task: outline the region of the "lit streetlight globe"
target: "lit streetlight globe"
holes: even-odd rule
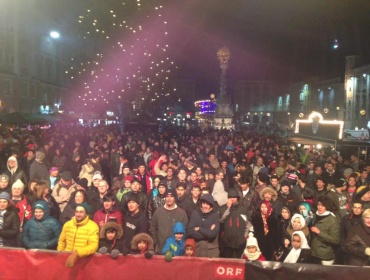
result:
[[[51,31],[49,34],[51,38],[56,39],[60,38],[60,33],[56,31]]]
[[[212,100],[213,99],[215,98],[215,94],[212,93],[210,96]]]

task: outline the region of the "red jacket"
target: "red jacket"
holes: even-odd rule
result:
[[[118,208],[114,205],[112,210],[108,212],[105,212],[107,211],[101,209],[94,213],[94,222],[100,226],[98,227],[101,227],[99,223],[102,222],[106,223],[107,222],[112,219],[117,221],[118,224],[123,225],[122,216],[122,214]]]
[[[145,173],[146,175],[145,180],[146,178],[146,185],[147,187],[146,194],[149,194],[150,190],[153,188],[152,184],[152,180],[150,175],[149,172],[146,171]],[[140,181],[141,181],[141,177],[139,173],[138,172],[135,174],[135,178],[139,180]]]
[[[31,219],[32,215],[32,208],[31,206],[24,195],[22,195],[22,199],[14,205],[19,209],[18,216],[19,214],[20,223],[20,227],[22,228],[24,223],[24,219],[28,220]]]

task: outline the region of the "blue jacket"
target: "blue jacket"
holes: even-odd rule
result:
[[[184,248],[185,244],[185,227],[183,223],[179,222],[178,222],[174,224],[173,229],[173,234],[172,236],[167,238],[161,253],[164,255],[167,251],[171,251],[172,255],[175,256],[181,256],[185,254]],[[181,241],[177,241],[175,238],[175,233],[183,233],[183,237],[182,237]]]
[[[61,226],[59,222],[54,217],[50,216],[50,212],[49,207],[46,201],[37,201],[33,206],[33,213],[35,210],[35,205],[38,205],[38,208],[44,210],[44,215],[42,219],[38,220],[33,216],[30,220],[26,222],[23,232],[23,242],[26,248],[49,249],[55,249],[57,245],[59,236],[61,232]]]

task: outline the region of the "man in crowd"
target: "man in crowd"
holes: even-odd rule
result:
[[[73,179],[72,180],[72,175],[70,171],[65,171],[61,174],[61,178],[60,181],[56,184],[55,185],[52,192],[52,195],[58,204],[61,212],[62,212],[69,201],[72,193],[77,190],[77,185]]]
[[[187,229],[188,222],[188,218],[185,211],[177,206],[175,202],[176,200],[176,194],[175,190],[167,190],[165,206],[159,207],[154,213],[150,226],[150,231],[152,235],[154,241],[155,247],[155,252],[160,253],[165,242],[167,238],[171,236],[172,234],[173,227],[176,222],[182,222]]]
[[[142,203],[138,194],[134,193],[130,195],[127,201],[127,205],[126,206],[128,210],[125,215],[124,220],[125,221],[124,226],[124,234],[123,241],[127,250],[129,250],[131,246],[131,242],[133,238],[136,234],[143,233],[149,233],[149,223],[146,217],[146,213],[141,210],[140,203]]]
[[[80,258],[85,257],[94,254],[98,250],[99,240],[99,228],[97,224],[89,219],[90,206],[85,202],[84,203],[78,204],[75,210],[75,216],[71,220],[64,224],[60,237],[59,237],[57,250],[71,252],[71,254],[68,258],[66,262],[66,267],[73,267],[79,257]]]

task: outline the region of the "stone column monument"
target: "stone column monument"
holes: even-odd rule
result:
[[[230,98],[227,94],[227,77],[226,77],[229,59],[231,54],[229,48],[224,47],[219,49],[217,53],[218,58],[220,62],[221,74],[220,88],[220,92],[218,97],[216,101],[217,108],[214,117],[214,127],[218,129],[233,129],[232,119],[233,121],[233,110],[231,106]]]

